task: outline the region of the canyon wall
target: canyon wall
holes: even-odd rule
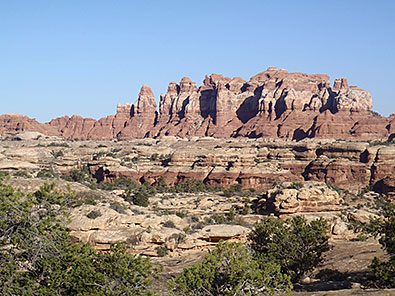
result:
[[[372,112],[372,99],[369,93],[355,86],[349,86],[345,78],[335,80],[331,87],[328,75],[311,75],[300,73],[290,73],[282,69],[270,68],[246,81],[239,77],[230,78],[215,74],[205,77],[203,84],[199,87],[187,77],[182,78],[180,83],[170,82],[166,93],[160,96],[158,113],[154,95],[148,86],[143,86],[135,104],[118,105],[116,114],[97,120],[77,116],[56,118],[47,123],[43,124],[22,115],[6,114],[0,116],[0,134],[16,131],[36,131],[51,136],[59,136],[65,139],[94,140],[128,140],[140,138],[159,138],[165,136],[177,136],[183,138],[189,138],[195,136],[212,136],[218,138],[243,137],[254,138],[280,138],[290,140],[301,140],[307,138],[324,138],[369,140],[378,139],[392,139],[395,135],[395,113],[386,118]]]

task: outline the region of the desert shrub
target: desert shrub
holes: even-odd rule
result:
[[[242,196],[248,198],[256,197],[258,194],[256,190],[257,189],[251,188],[250,188],[247,190],[241,191]]]
[[[164,227],[171,228],[176,228],[176,227],[175,223],[171,220],[167,220],[163,225]]]
[[[174,239],[177,244],[178,244],[182,243],[186,241],[186,234],[182,233],[175,233],[170,236],[170,239]],[[184,229],[184,231],[186,232],[190,229],[188,228]]]
[[[232,208],[227,212],[224,215],[216,213],[211,216],[206,218],[206,222],[210,224],[212,223],[217,224],[230,224],[234,223],[235,213],[234,209]]]
[[[228,223],[233,222],[235,217],[235,211],[233,207],[229,210],[229,211],[225,213],[226,218]]]
[[[169,187],[168,187],[164,178],[164,177],[160,176],[162,177],[159,177],[155,184],[157,192],[161,193],[168,192],[169,192]]]
[[[175,215],[181,218],[184,218],[186,215],[186,213],[181,211],[178,211],[174,214],[177,214]]]
[[[171,161],[172,156],[171,154],[167,154],[165,155],[161,155],[161,165],[167,167]]]
[[[168,255],[168,248],[164,246],[159,246],[155,248],[158,257],[163,257]]]
[[[151,155],[150,158],[151,161],[155,161],[159,159],[159,154],[157,153],[155,153]]]
[[[55,159],[60,157],[64,156],[64,152],[60,150],[58,151],[51,151],[51,154]]]
[[[214,214],[212,217],[212,218],[216,224],[224,224],[226,220],[225,216],[220,214]]]
[[[189,268],[185,268],[181,275],[171,279],[168,283],[168,289],[172,295],[187,296],[208,296],[215,295],[219,296],[264,295],[290,295],[292,286],[289,277],[280,271],[280,266],[273,263],[262,265],[253,256],[250,251],[243,245],[239,243],[226,243],[218,243],[218,248],[206,255],[202,263],[197,264]]]
[[[377,117],[381,117],[381,114],[376,111],[371,110],[370,112],[372,116]]]
[[[97,205],[97,201],[101,199],[101,195],[97,192],[92,190],[90,191],[80,191],[73,193],[72,192],[73,198],[69,206],[74,207],[78,207],[84,204],[89,205]]]
[[[335,281],[343,281],[347,279],[348,275],[347,273],[344,273],[337,270],[329,269],[322,269],[317,273],[316,278],[320,279],[322,282]]]
[[[248,202],[245,202],[243,207],[240,213],[243,215],[247,215],[249,212],[251,207]]]
[[[117,158],[117,155],[115,153],[111,152],[107,152],[105,155],[106,157]]]
[[[125,214],[126,212],[126,207],[120,203],[116,201],[110,204],[110,208],[121,214]]]
[[[374,279],[375,280],[371,281],[371,285],[380,288],[394,288],[395,286],[395,259],[392,255],[388,261],[383,261],[375,257],[369,267],[373,272],[374,274]]]
[[[83,204],[90,205],[97,205],[97,201],[93,198],[91,197],[86,198],[83,202],[85,203]]]
[[[9,177],[9,173],[6,171],[0,171],[0,181],[6,178],[7,177]]]
[[[13,176],[21,177],[25,178],[29,178],[33,177],[27,172],[22,170],[18,171],[17,171],[13,173]]]
[[[272,217],[263,219],[256,225],[250,235],[251,247],[257,252],[263,255],[263,260],[272,260],[280,265],[283,272],[289,274],[294,282],[300,279],[303,274],[312,270],[323,261],[322,254],[329,250],[327,231],[328,227],[326,221],[322,218],[308,223],[304,217],[300,216],[296,216],[284,222],[277,218]]]
[[[226,189],[223,190],[223,195],[227,197],[230,197],[236,194],[240,194],[241,193],[242,185],[240,184],[233,184],[230,188]]]
[[[87,174],[84,170],[74,169],[70,171],[70,176],[74,182],[83,182],[87,180],[88,179]]]
[[[112,182],[107,182],[96,184],[95,184],[97,189],[105,190],[112,191],[110,190],[122,189],[126,190],[128,187],[133,188],[137,188],[138,186],[137,184],[130,179],[122,176],[123,177],[117,178],[111,183]]]
[[[61,218],[69,201],[68,196],[54,190],[54,184],[46,184],[33,194],[26,194],[16,191],[11,187],[0,184],[0,287],[1,295],[7,296],[16,295],[40,295],[44,296],[57,295],[63,296],[70,295],[91,295],[95,296],[104,295],[155,295],[148,288],[150,284],[150,278],[155,271],[149,260],[126,253],[126,248],[121,246],[113,246],[111,253],[101,253],[94,250],[89,245],[72,242]]]
[[[288,188],[293,189],[301,189],[303,187],[303,183],[301,182],[292,182],[288,187]]]
[[[92,182],[92,178],[90,174],[89,169],[87,166],[84,166],[78,169],[73,169],[68,173],[70,174],[61,176],[61,178],[67,181],[73,182],[84,183],[90,183]]]
[[[382,261],[378,258],[374,258],[370,266],[374,274],[375,278],[373,282],[374,286],[382,288],[395,288],[395,225],[395,204],[388,202],[381,202],[381,209],[382,218],[372,219],[368,225],[367,230],[374,235],[380,237],[379,241],[383,249],[388,253],[390,257],[388,261]]]
[[[94,154],[92,158],[92,160],[98,160],[104,156],[105,156],[106,153],[102,151],[98,151],[100,152]]]
[[[49,171],[51,170],[45,169],[43,169],[39,171],[36,176],[38,177],[36,178],[53,178],[54,176],[53,172]]]
[[[351,239],[357,241],[361,241],[363,242],[367,240],[368,238],[368,236],[362,233],[359,233],[356,237],[355,239]]]
[[[156,189],[148,184],[145,183],[137,189],[136,188],[132,186],[127,186],[129,187],[125,190],[125,194],[124,199],[127,201],[139,206],[147,207],[149,203],[149,197],[155,195],[156,193]]]
[[[69,148],[70,146],[70,145],[64,142],[57,143],[55,142],[52,142],[46,146],[49,147],[62,147]]]
[[[206,190],[206,185],[202,182],[204,181],[193,179],[188,179],[187,181],[177,184],[174,188],[177,193],[190,193],[205,192]]]
[[[93,210],[86,215],[89,219],[95,219],[103,215],[102,214],[99,210]]]

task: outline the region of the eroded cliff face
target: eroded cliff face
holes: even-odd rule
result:
[[[239,77],[230,78],[215,74],[206,76],[200,88],[191,79],[184,77],[179,83],[170,82],[167,93],[160,96],[158,113],[154,96],[150,88],[144,85],[135,104],[118,105],[116,114],[97,120],[77,116],[57,118],[45,124],[38,123],[36,120],[18,115],[0,115],[0,134],[12,131],[38,131],[47,135],[56,135],[68,139],[112,140],[110,139],[127,140],[141,138],[159,138],[165,136],[178,136],[182,138],[196,136],[212,136],[218,138],[243,137],[256,138],[279,138],[291,140],[298,140],[309,138],[361,139],[365,140],[394,138],[395,115],[386,118],[372,114],[372,99],[369,93],[354,86],[349,86],[346,78],[336,79],[331,87],[328,75],[311,75],[300,73],[290,73],[282,69],[271,68],[254,76],[248,82]]]
[[[331,140],[306,140],[299,143],[281,140],[251,139],[217,139],[210,137],[183,139],[169,136],[158,139],[144,139],[115,142],[110,141],[64,142],[55,137],[46,138],[38,133],[25,133],[16,135],[22,141],[2,140],[4,148],[0,149],[0,170],[15,170],[24,169],[29,170],[48,169],[60,174],[68,174],[73,169],[87,166],[97,182],[114,182],[117,178],[126,177],[140,184],[147,182],[155,186],[163,182],[170,186],[182,183],[191,179],[200,180],[207,185],[227,188],[238,183],[245,189],[255,189],[262,192],[267,191],[280,182],[295,182],[314,181],[323,182],[357,194],[367,188],[371,188],[388,196],[395,197],[395,145],[387,142],[379,143],[358,142]],[[23,140],[33,136],[36,140]],[[61,155],[57,157],[59,150]]]

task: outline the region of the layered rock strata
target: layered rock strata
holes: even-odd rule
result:
[[[18,115],[0,115],[0,133],[4,134],[10,131],[38,131],[47,135],[56,135],[68,139],[112,140],[111,139],[127,140],[139,138],[159,138],[165,136],[176,136],[184,138],[195,136],[212,136],[218,138],[243,137],[256,138],[280,138],[294,140],[309,138],[360,139],[370,140],[375,139],[392,139],[395,135],[395,115],[385,118],[372,112],[372,100],[369,93],[355,86],[349,86],[345,78],[335,80],[331,87],[328,75],[311,75],[300,73],[290,73],[282,69],[270,68],[246,81],[239,77],[230,78],[215,74],[205,77],[203,84],[199,87],[187,77],[182,78],[180,83],[170,82],[167,93],[160,96],[158,113],[154,96],[150,88],[144,85],[135,104],[118,105],[116,114],[97,120],[77,116],[57,118],[43,125],[35,120]]]
[[[114,182],[117,178],[126,177],[138,183],[158,184],[163,179],[167,185],[175,185],[190,179],[202,180],[206,185],[229,187],[235,184],[241,184],[243,188],[264,191],[270,189],[279,182],[321,181],[355,193],[369,187],[389,196],[395,196],[395,145],[387,142],[377,143],[328,140],[313,140],[297,142],[278,140],[250,139],[232,140],[209,138],[192,138],[188,140],[172,137],[164,137],[160,139],[144,139],[118,142],[70,141],[63,141],[34,134],[35,140],[23,140],[19,141],[9,140],[2,141],[3,148],[0,149],[0,169],[7,170],[24,169],[31,172],[40,169],[49,169],[58,174],[67,174],[73,169],[87,166],[95,179],[99,182]],[[27,138],[27,135],[20,134],[13,137],[17,139]]]

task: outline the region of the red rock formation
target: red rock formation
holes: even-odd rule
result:
[[[135,104],[118,105],[116,115],[103,118],[97,121],[89,118],[84,119],[78,116],[57,118],[46,124],[41,124],[26,117],[9,115],[1,117],[0,133],[18,130],[34,130],[50,135],[58,135],[68,139],[84,139],[103,140],[115,139],[124,140],[147,137],[159,137],[170,135],[183,137],[198,136],[212,136],[220,138],[237,137],[267,137],[299,140],[307,138],[365,139],[363,140],[395,138],[394,116],[386,118],[372,114],[372,100],[369,93],[354,86],[349,86],[346,78],[336,79],[332,88],[327,75],[311,75],[300,73],[290,73],[283,69],[270,68],[252,77],[248,82],[238,77],[230,78],[215,74],[205,77],[203,85],[197,88],[196,83],[185,77],[181,79],[180,83],[170,82],[167,93],[160,96],[159,113],[157,113],[155,98],[150,88],[144,85]]]
[[[0,133],[1,135],[5,134],[9,132],[22,131],[36,131],[47,135],[54,136],[60,135],[56,128],[52,128],[38,122],[34,119],[30,119],[29,117],[18,114],[4,114],[0,116]]]
[[[150,132],[153,128],[157,117],[156,107],[156,102],[154,96],[149,86],[143,85],[140,91],[139,97],[136,103],[136,107],[132,106],[131,112],[131,116],[129,120],[125,122],[125,126],[115,137],[121,140],[126,140],[138,138],[142,138],[148,136]]]

